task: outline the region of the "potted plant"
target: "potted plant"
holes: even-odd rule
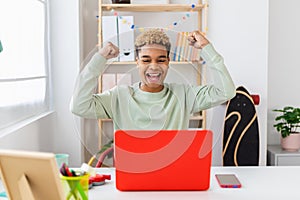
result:
[[[298,129],[300,126],[300,108],[296,108],[291,106],[287,106],[282,109],[274,109],[273,111],[281,113],[274,120],[279,122],[278,123],[273,125],[275,126],[276,130],[281,133],[281,145],[284,150],[291,151],[298,151],[300,148],[300,133]]]

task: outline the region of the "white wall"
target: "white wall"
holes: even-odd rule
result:
[[[264,165],[266,161],[266,144],[267,128],[266,124],[267,120],[267,78],[268,62],[267,58],[268,48],[268,0],[253,0],[249,1],[243,0],[228,0],[224,1],[210,0],[208,23],[208,36],[215,47],[224,58],[227,67],[232,76],[236,86],[243,85],[252,94],[260,94],[260,104],[256,107],[258,115],[260,133],[261,155],[261,164]],[[209,125],[215,133],[216,148],[214,148],[214,164],[217,165],[221,164],[221,137],[226,106],[222,105],[209,111],[208,118],[211,125]]]
[[[78,73],[80,64],[79,43],[79,1],[69,0],[50,0],[50,11],[51,21],[50,28],[51,44],[52,76],[54,96],[54,108],[56,112],[53,124],[54,128],[53,134],[55,135],[53,143],[54,145],[54,150],[58,152],[65,152],[70,153],[70,165],[80,165],[81,161],[81,144],[80,146],[81,139],[78,135],[78,125],[76,125],[74,117],[69,110],[69,105],[75,83],[75,80]]]
[[[70,165],[76,166],[80,166],[81,162],[81,149],[80,140],[76,128],[78,128],[75,124],[73,116],[69,110],[69,104],[79,67],[79,5],[78,1],[70,0],[49,0],[50,7],[50,33],[51,47],[50,51],[51,55],[52,79],[53,86],[54,108],[54,113],[53,113],[22,128],[4,137],[0,138],[0,148],[19,149],[39,151],[48,151],[56,153],[63,152],[70,154]]]
[[[53,113],[44,117],[19,129],[0,138],[0,148],[3,149],[16,149],[20,150],[41,151],[52,151],[53,147],[53,134],[49,134],[49,130],[51,130],[52,124],[52,117]],[[45,127],[49,127],[49,129],[45,129]]]
[[[268,95],[268,144],[279,144],[280,134],[273,128],[274,121],[276,113],[272,112],[273,109],[280,108],[289,105],[300,107],[299,77],[300,69],[300,62],[299,58],[300,46],[300,27],[298,21],[300,17],[299,6],[300,8],[300,1],[296,0],[288,0],[284,1],[276,0],[272,0],[270,3],[269,52],[269,66],[268,75],[269,79],[268,84],[269,88]]]

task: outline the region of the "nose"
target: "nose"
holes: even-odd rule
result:
[[[159,68],[159,64],[155,61],[151,62],[148,66],[150,69],[154,69]]]
[[[148,70],[152,71],[156,71],[160,70],[160,68],[158,64],[149,64],[148,69]]]

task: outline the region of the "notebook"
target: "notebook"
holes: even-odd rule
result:
[[[194,130],[116,130],[114,138],[115,145],[114,158],[116,173],[116,189],[123,191],[142,191],[146,190],[150,191],[165,190],[207,190],[210,185],[210,175],[212,147],[212,132],[209,130],[200,130],[196,129]]]

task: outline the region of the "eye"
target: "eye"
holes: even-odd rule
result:
[[[148,59],[142,59],[141,61],[144,63],[149,63],[151,61]]]
[[[159,63],[163,63],[167,61],[166,59],[162,59],[158,60]]]

